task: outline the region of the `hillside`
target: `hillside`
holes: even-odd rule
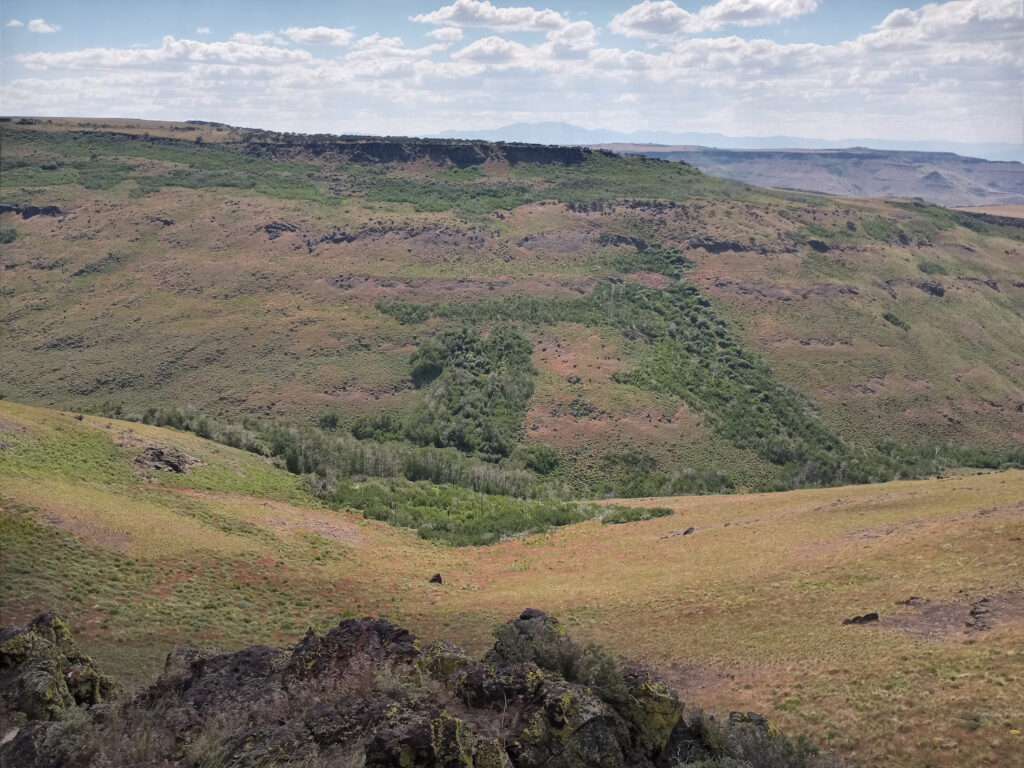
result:
[[[595,147],[677,162],[686,162],[709,174],[773,188],[795,189],[848,197],[879,198],[891,197],[920,198],[934,204],[948,206],[1016,205],[1024,202],[1024,166],[1019,162],[999,162],[947,153],[869,149],[860,147],[848,149],[727,149],[697,146],[672,146],[628,144],[608,144]]]
[[[1012,465],[1024,434],[1022,228],[916,202],[854,200],[772,191],[707,176],[685,165],[572,148],[462,141],[283,135],[208,124],[13,119],[0,124],[3,156],[3,395],[22,402],[140,417],[156,408],[185,407],[243,431],[277,417],[363,436],[363,451],[453,450],[480,464],[465,469],[519,494],[611,496],[777,488],[918,476],[955,464]]]
[[[668,516],[616,526],[590,521],[484,547],[446,548],[406,531],[323,505],[295,476],[258,456],[178,431],[3,402],[0,406],[0,535],[3,541],[0,606],[4,624],[22,624],[51,608],[67,618],[82,650],[131,687],[151,683],[173,645],[225,648],[291,643],[310,625],[322,636],[342,618],[379,615],[408,628],[425,642],[448,639],[477,656],[495,643],[490,631],[530,605],[558,617],[571,636],[655,667],[689,705],[698,702],[711,712],[758,711],[794,737],[803,734],[864,766],[1012,766],[1021,744],[1020,648],[1024,637],[1024,583],[1018,561],[1024,526],[1024,471],[955,475],[940,479],[753,495],[632,500],[631,506],[671,508]],[[870,611],[881,614],[878,623],[843,624]]]

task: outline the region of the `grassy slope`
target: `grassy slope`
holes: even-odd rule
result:
[[[985,633],[966,635],[954,617],[930,640],[894,628],[916,612],[896,603],[914,594],[942,603],[1024,592],[1019,560],[1024,529],[1024,471],[750,496],[632,500],[630,504],[673,507],[673,516],[615,527],[586,523],[485,548],[446,549],[416,539],[413,534],[320,506],[292,476],[261,458],[173,431],[2,402],[0,406],[0,529],[4,545],[0,605],[5,625],[52,607],[69,616],[81,643],[111,669],[137,684],[156,672],[167,649],[178,642],[235,647],[256,642],[288,643],[309,624],[323,629],[344,615],[376,613],[400,622],[426,637],[450,639],[478,651],[488,644],[489,628],[529,605],[558,615],[576,636],[660,665],[690,698],[717,709],[761,709],[789,732],[805,732],[870,766],[1012,765],[1020,753],[1024,706],[1021,672],[1024,610]],[[185,475],[144,471],[132,462],[146,446],[172,446],[205,462]],[[873,609],[884,614],[881,626],[847,627],[840,620]],[[426,584],[435,571],[444,575],[443,588]],[[694,525],[695,534],[666,536]]]
[[[3,249],[5,354],[0,387],[12,399],[64,407],[85,407],[114,399],[137,411],[154,404],[193,405],[220,417],[281,413],[312,417],[332,405],[347,419],[383,409],[406,415],[418,404],[407,378],[409,353],[437,324],[403,326],[373,308],[377,299],[473,299],[505,294],[576,295],[616,271],[609,265],[632,248],[598,245],[597,235],[608,231],[683,248],[696,265],[689,275],[743,339],[769,362],[783,382],[806,395],[842,435],[865,443],[888,437],[911,442],[1009,445],[1024,438],[1024,361],[1020,344],[1024,295],[1019,242],[958,227],[942,210],[770,192],[700,176],[675,166],[600,158],[576,168],[489,163],[480,170],[452,171],[424,163],[377,168],[301,158],[285,162],[247,158],[217,148],[238,146],[239,133],[210,127],[68,120],[34,125],[4,124],[4,163],[25,165],[5,171],[3,201],[60,205],[68,214],[63,219],[3,217],[20,235]],[[609,373],[642,364],[651,348],[614,330],[561,325],[531,328],[539,377],[527,424],[526,438],[554,443],[586,476],[599,477],[603,453],[639,444],[650,447],[664,471],[691,467],[729,470],[740,483],[771,475],[766,463],[715,435],[679,399],[611,381]],[[573,201],[664,198],[678,203],[676,209],[618,203],[586,214],[542,201],[546,197]],[[348,243],[321,243],[311,254],[302,238],[366,226],[399,229]],[[692,242],[707,237],[753,244],[758,251],[711,253]],[[301,231],[270,240],[262,226],[277,219],[295,223]],[[578,395],[597,407],[595,416],[575,418],[566,407]],[[946,287],[945,298],[931,297],[907,281],[936,279]],[[152,136],[187,136],[179,145],[153,144],[131,135],[144,129]],[[922,260],[940,263],[947,274],[929,277],[917,269]],[[457,201],[453,210],[430,212],[439,194]],[[833,250],[821,255],[805,243],[809,238],[827,241]],[[910,326],[905,331],[881,319],[892,311]],[[340,274],[359,277],[344,290],[331,283]],[[75,133],[78,129],[114,131],[117,137]],[[1000,290],[964,278],[994,279]],[[658,275],[636,274],[633,279],[657,283]]]

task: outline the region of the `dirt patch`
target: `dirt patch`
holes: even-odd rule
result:
[[[577,252],[588,248],[593,245],[596,239],[592,231],[560,229],[526,236],[517,241],[517,245],[529,251],[543,251],[567,253]]]
[[[51,512],[47,512],[40,517],[43,522],[66,530],[88,541],[105,547],[119,549],[127,549],[132,543],[132,537],[127,533],[114,531],[82,521],[65,519]]]
[[[604,382],[610,380],[613,373],[623,368],[626,364],[614,346],[606,342],[597,334],[589,333],[581,327],[579,335],[573,339],[557,338],[544,334],[536,336],[533,346],[533,363],[539,370],[546,370],[563,377],[576,377],[582,382],[591,383],[595,381]]]
[[[266,524],[277,533],[290,534],[301,532],[312,533],[328,539],[352,545],[360,545],[365,544],[365,539],[356,526],[344,521],[295,510],[287,517],[266,517]]]
[[[16,421],[8,417],[0,416],[0,432],[6,432],[16,434],[23,434],[28,432],[27,427]]]
[[[906,613],[882,616],[881,626],[924,639],[946,643],[958,637],[980,634],[1007,623],[1024,622],[1024,594],[1017,591],[950,602],[931,601],[926,598],[912,597],[900,603],[913,610]]]

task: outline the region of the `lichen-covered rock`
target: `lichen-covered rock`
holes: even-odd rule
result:
[[[319,637],[311,628],[294,650],[285,673],[286,680],[293,681],[307,680],[318,677],[343,674],[354,658],[359,657],[374,663],[408,664],[416,662],[421,655],[414,636],[406,630],[395,626],[385,619],[366,618],[343,620],[325,635]]]
[[[464,651],[449,643],[441,642],[427,644],[422,648],[419,663],[421,669],[435,679],[443,682],[464,668],[474,664],[475,660]]]
[[[463,721],[443,710],[439,715],[431,721],[431,741],[435,765],[441,768],[473,768],[474,739],[472,729]]]
[[[452,687],[468,705],[478,707],[486,707],[497,704],[506,705],[515,701],[534,697],[545,680],[543,672],[532,662],[523,662],[516,664],[475,664],[466,667],[450,678]]]
[[[647,670],[633,669],[624,675],[628,686],[628,693],[618,708],[629,724],[634,735],[634,748],[647,759],[653,760],[664,750],[673,732],[683,715],[684,705],[673,690],[663,683],[654,679]]]
[[[513,768],[513,765],[505,749],[499,740],[495,738],[486,738],[477,740],[474,758],[474,768]]]
[[[37,617],[25,627],[9,627],[0,632],[0,693],[5,711],[23,713],[31,720],[63,720],[76,705],[89,706],[100,703],[120,691],[120,683],[102,673],[91,658],[83,654],[74,641],[67,624],[52,612]]]
[[[113,685],[78,648],[63,621],[49,614],[27,626],[0,631],[0,681],[4,682],[3,714],[15,714],[22,728],[0,747],[0,764],[30,768],[105,768],[111,765],[182,768],[214,763],[225,768],[349,765],[364,768],[661,768],[732,757],[759,768],[783,764],[811,768],[802,742],[790,742],[757,713],[733,713],[725,723],[696,711],[685,720],[677,695],[645,670],[623,666],[596,647],[573,642],[554,618],[530,609],[495,630],[496,644],[482,662],[447,644],[420,645],[410,633],[379,618],[345,620],[323,635],[310,630],[292,649],[255,646],[235,652],[183,647],[169,654],[162,677],[132,699],[107,701]],[[145,751],[135,748],[144,735]]]
[[[77,755],[81,752],[90,728],[88,718],[83,714],[72,714],[62,721],[34,720],[19,728],[11,740],[0,746],[0,765],[21,768],[54,768],[72,765]]]
[[[630,739],[627,724],[615,711],[588,688],[562,681],[550,681],[544,683],[538,695],[538,704],[526,717],[526,725],[508,749],[514,763],[521,768],[548,766],[552,768],[620,768],[625,765],[625,753],[629,746]]]

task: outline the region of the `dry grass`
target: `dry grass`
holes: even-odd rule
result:
[[[869,765],[956,766],[970,763],[1011,766],[1020,749],[1024,709],[1021,669],[1024,628],[1021,613],[998,615],[991,631],[967,634],[954,625],[936,641],[900,629],[919,609],[896,604],[912,596],[964,606],[985,595],[1009,595],[1024,590],[1020,561],[1024,531],[1024,472],[1010,472],[775,494],[628,500],[622,504],[672,507],[674,516],[616,527],[587,523],[486,548],[447,549],[427,544],[411,534],[295,498],[294,478],[252,456],[167,430],[65,415],[3,402],[3,439],[18,445],[0,453],[0,468],[7,519],[32,518],[54,534],[86,542],[79,563],[101,557],[82,600],[73,600],[82,574],[50,565],[44,554],[63,538],[44,543],[37,571],[10,579],[3,595],[3,623],[20,621],[49,606],[67,612],[86,646],[116,672],[140,683],[172,644],[186,642],[229,646],[293,640],[308,623],[324,628],[343,614],[386,615],[425,637],[451,639],[478,653],[490,644],[490,628],[530,605],[558,615],[575,636],[660,666],[684,694],[710,708],[763,711],[790,733],[804,733]],[[109,454],[105,462],[124,467],[73,475],[63,463],[32,473],[16,468],[15,455],[55,434],[89,433],[111,441],[128,428],[202,458],[205,471],[257,477],[271,498],[181,487],[189,474],[149,480],[132,471],[131,452]],[[871,611],[883,614],[878,625],[843,626],[841,620]],[[13,537],[4,547],[8,565],[26,543]],[[435,571],[444,575],[444,587],[426,584]],[[25,514],[14,510],[19,503],[36,507]],[[112,571],[121,580],[104,584]]]

